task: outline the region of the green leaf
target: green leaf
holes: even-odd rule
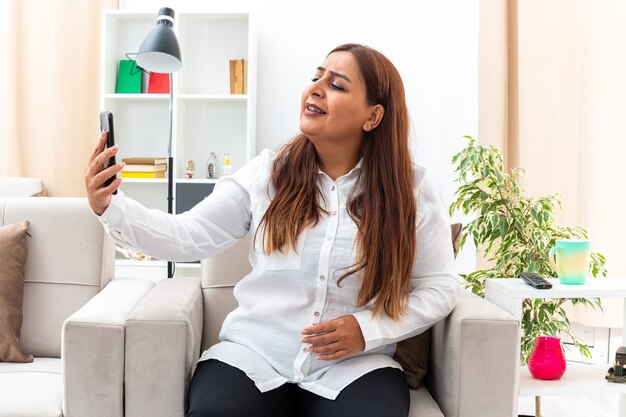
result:
[[[499,224],[500,232],[500,236],[505,237],[508,232],[509,228],[509,224],[508,220],[504,217],[500,217]]]

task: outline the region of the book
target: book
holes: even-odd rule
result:
[[[116,93],[120,94],[125,93],[141,93],[142,79],[142,71],[138,69],[134,60],[119,60],[119,66],[116,87]]]
[[[242,94],[243,92],[243,61],[242,59],[238,59],[237,61],[236,59],[236,71],[237,89],[236,94]]]
[[[167,165],[165,164],[158,164],[154,165],[144,164],[128,164],[123,167],[122,172],[155,172],[166,171]]]
[[[121,173],[121,177],[124,178],[146,178],[144,179],[153,178],[165,178],[165,171],[153,172],[138,172],[122,171]]]
[[[230,94],[247,94],[248,65],[248,61],[245,59],[238,59],[234,60],[229,60],[230,82]]]
[[[150,72],[147,93],[152,94],[157,93],[170,93],[170,89],[169,74],[165,73],[160,73]]]
[[[230,94],[237,94],[237,85],[236,64],[236,60],[229,60],[230,82]]]
[[[124,158],[121,160],[127,164],[146,165],[154,165],[167,164],[167,158],[159,158],[139,157],[131,157],[127,158]]]

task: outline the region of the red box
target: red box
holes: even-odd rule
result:
[[[158,73],[150,72],[149,76],[148,89],[147,93],[155,94],[164,93],[169,94],[170,92],[169,73]]]

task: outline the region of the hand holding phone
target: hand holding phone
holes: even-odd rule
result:
[[[97,215],[102,215],[110,205],[112,196],[119,186],[122,180],[120,177],[116,179],[117,175],[122,169],[124,164],[115,164],[115,156],[118,150],[116,145],[114,145],[113,118],[110,112],[104,112],[100,115],[101,131],[100,136],[93,151],[88,160],[87,166],[85,170],[85,185],[88,201],[91,208]]]
[[[105,144],[104,150],[113,147],[115,144],[113,122],[113,114],[108,111],[102,111],[100,114],[100,128],[101,132],[107,132],[107,140]],[[107,168],[116,164],[116,159],[114,154],[103,164],[102,170]],[[106,180],[104,184],[105,187],[109,186],[118,176],[115,174]],[[112,193],[117,195],[117,189]]]

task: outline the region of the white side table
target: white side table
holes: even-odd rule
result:
[[[521,279],[496,279],[486,279],[486,293],[485,298],[512,314],[521,322],[522,314],[522,303],[524,299],[551,298],[624,298],[624,319],[626,324],[626,278],[588,278],[584,285],[566,285],[560,284],[558,279],[550,279],[553,287],[547,290],[538,290],[528,285]],[[575,364],[568,363],[566,372],[561,379],[554,381],[537,380],[532,378],[526,366],[519,368],[519,396],[526,396],[603,395],[608,394],[620,394],[619,417],[626,417],[626,384],[607,382],[604,377],[608,368],[606,364],[595,365]],[[623,332],[622,345],[626,346],[626,332]]]

